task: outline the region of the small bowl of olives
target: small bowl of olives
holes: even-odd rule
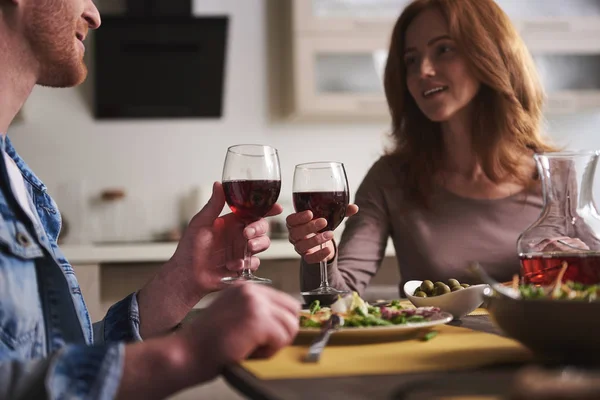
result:
[[[484,284],[472,285],[461,283],[455,279],[450,279],[447,281],[438,281],[436,282],[429,280],[422,281],[414,280],[406,282],[404,286],[404,292],[408,299],[417,307],[426,307],[431,306],[438,307],[443,311],[451,313],[456,320],[470,313],[479,307],[484,302],[484,290],[489,286]]]

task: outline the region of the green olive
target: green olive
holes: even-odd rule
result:
[[[449,279],[448,282],[448,286],[452,287],[455,286],[459,286],[460,284],[460,282],[458,280],[454,279]]]
[[[429,280],[424,280],[420,286],[420,288],[423,292],[427,294],[431,294],[433,292],[434,286],[433,282]]]
[[[464,288],[466,288],[471,287],[469,286],[471,285],[464,283],[459,286],[462,286]]]
[[[454,292],[461,290],[464,290],[465,288],[459,285],[455,285],[451,287],[451,291]]]
[[[414,294],[415,297],[420,297],[424,298],[427,297],[427,294],[424,292],[420,290],[418,292],[417,290]]]
[[[452,292],[449,286],[445,284],[443,284],[441,285],[436,287],[435,291],[435,295],[437,296]]]
[[[437,288],[438,288],[442,287],[447,286],[444,282],[438,281],[436,283],[435,281],[434,287]]]

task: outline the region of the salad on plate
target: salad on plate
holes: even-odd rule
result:
[[[438,307],[430,307],[410,308],[401,306],[399,299],[383,304],[371,305],[360,297],[355,291],[352,294],[342,297],[328,307],[322,307],[318,300],[313,301],[308,309],[301,312],[299,319],[300,328],[307,329],[320,329],[330,318],[334,313],[342,317],[344,328],[389,327],[401,325],[413,325],[427,322],[444,317]]]

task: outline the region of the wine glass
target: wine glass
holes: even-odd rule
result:
[[[308,210],[312,211],[314,218],[326,218],[327,226],[318,232],[332,231],[336,229],[345,217],[346,211],[349,201],[349,189],[344,164],[337,162],[316,162],[312,163],[299,164],[295,168],[293,186],[293,201],[296,212],[300,212]],[[320,261],[321,283],[319,288],[302,293],[302,295],[335,295],[349,293],[329,286],[326,261]]]
[[[232,146],[228,148],[222,175],[222,182],[227,204],[233,213],[247,225],[264,217],[272,208],[276,202],[280,193],[281,185],[281,177],[278,153],[276,149],[268,146],[248,144]],[[236,277],[226,277],[221,280],[226,283],[246,282],[266,284],[271,284],[271,280],[255,276],[250,269],[250,255],[247,242],[244,252],[244,263],[242,272]]]

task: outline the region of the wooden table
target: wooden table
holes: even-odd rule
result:
[[[433,372],[409,374],[378,375],[307,379],[261,380],[239,365],[224,370],[224,376],[228,383],[240,392],[252,399],[280,400],[311,399],[342,399],[346,400],[381,399],[421,399],[434,398],[435,394],[456,395],[490,395],[499,397],[508,395],[514,375],[522,365],[504,365],[475,370],[456,372]],[[489,333],[501,334],[487,316],[464,317],[461,321],[454,321],[449,324]]]

